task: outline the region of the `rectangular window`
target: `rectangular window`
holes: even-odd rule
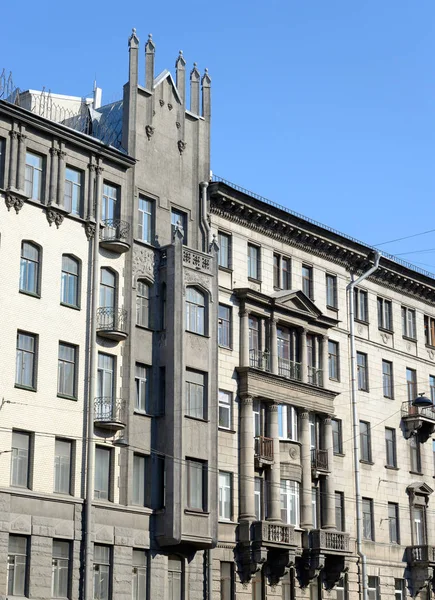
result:
[[[288,405],[278,405],[278,429],[280,438],[294,441],[298,441],[298,420],[297,413],[296,409],[292,406]]]
[[[367,498],[363,498],[362,501],[363,528],[363,539],[370,540],[374,541],[373,512],[373,503],[372,499]]]
[[[254,488],[254,495],[255,513],[257,521],[261,521],[263,518],[263,479],[259,477],[255,477]]]
[[[430,397],[431,400],[434,405],[435,403],[435,376],[430,375],[429,377]]]
[[[61,494],[71,494],[71,475],[72,453],[72,442],[70,441],[56,438],[55,443],[54,472],[54,492]]]
[[[77,216],[81,216],[82,210],[81,208],[82,204],[82,195],[81,191],[82,179],[82,173],[69,167],[66,167],[65,172],[64,206],[65,210]]]
[[[25,179],[25,193],[29,198],[40,201],[42,197],[42,186],[43,164],[43,158],[30,152],[26,152]]]
[[[16,363],[16,372],[15,385],[21,387],[36,389],[36,379],[37,345],[37,335],[18,331],[17,336]]]
[[[386,455],[386,465],[390,467],[397,467],[396,448],[396,434],[395,429],[386,427],[385,430]]]
[[[30,474],[31,452],[31,434],[17,431],[12,431],[11,476],[10,485],[13,486],[26,488],[30,488]]]
[[[335,492],[335,509],[336,523],[336,527],[338,531],[345,531],[344,507],[344,492]]]
[[[396,579],[394,580],[395,584],[395,600],[405,600],[406,596],[406,591],[405,580],[403,579]]]
[[[289,290],[291,286],[291,262],[290,258],[283,257],[278,254],[273,254],[273,278],[274,288],[278,289]]]
[[[284,523],[293,525],[299,527],[299,483],[291,480],[281,480],[280,490],[281,510],[281,518]]]
[[[383,298],[379,297],[377,298],[378,318],[378,328],[387,330],[392,332],[392,302]]]
[[[326,301],[327,307],[336,309],[338,308],[337,285],[337,277],[334,275],[326,274]]]
[[[133,549],[132,562],[132,600],[147,600],[147,578],[148,556],[147,552],[144,550],[137,550]]]
[[[187,246],[188,240],[187,219],[187,215],[185,212],[172,208],[171,211],[171,233],[172,241],[174,238],[175,231],[181,227],[183,231],[183,244]]]
[[[218,331],[218,340],[219,346],[227,348],[231,348],[231,308],[222,304],[219,304]]]
[[[186,459],[187,479],[187,508],[194,510],[203,511],[207,510],[207,463],[190,459]]]
[[[360,288],[355,288],[354,293],[354,309],[355,319],[364,322],[368,322],[368,298],[367,291],[359,289]]]
[[[333,341],[329,340],[328,343],[328,357],[329,375],[329,379],[332,380],[339,381],[339,346],[338,342]]]
[[[138,238],[141,240],[150,244],[153,242],[154,214],[154,201],[140,196],[138,203]]]
[[[273,256],[273,282],[274,288],[279,289],[280,289],[280,259],[281,259],[280,255],[274,253]]]
[[[346,576],[342,576],[336,585],[336,600],[347,600],[348,594],[347,587],[347,583]]]
[[[218,261],[219,267],[230,269],[232,264],[231,261],[231,235],[218,231],[218,240],[219,250]]]
[[[184,600],[183,585],[184,584],[183,577],[183,560],[176,556],[168,556],[168,600]]]
[[[93,583],[93,596],[94,600],[109,600],[111,597],[111,547],[98,544],[94,544],[93,576],[94,574]]]
[[[411,471],[415,473],[421,473],[421,454],[420,443],[416,436],[412,435],[409,440],[410,444],[410,455]]]
[[[410,368],[406,368],[406,376],[407,384],[408,400],[410,404],[414,401],[417,396],[417,377],[416,370]]]
[[[69,598],[70,566],[70,542],[58,540],[54,539],[52,549],[52,598]]]
[[[378,577],[373,576],[369,576],[368,579],[368,600],[379,600],[379,582]]]
[[[416,315],[415,310],[402,306],[402,333],[404,337],[407,337],[412,339],[416,339]]]
[[[382,360],[382,366],[383,388],[383,396],[391,399],[394,397],[393,388],[393,366],[390,361]]]
[[[318,488],[314,487],[312,487],[311,501],[312,507],[312,517],[313,527],[314,529],[318,529],[320,527],[319,522],[319,511],[318,492],[319,492]]]
[[[221,561],[220,566],[220,600],[234,600],[235,596],[234,583],[234,562],[225,562]]]
[[[393,503],[389,502],[388,505],[389,532],[390,543],[398,544],[400,543],[399,526],[399,506],[397,503]]]
[[[94,496],[96,499],[109,500],[111,495],[111,449],[98,446],[96,446],[95,453],[95,473]]]
[[[306,265],[302,265],[302,290],[305,294],[307,296],[311,299],[313,299],[313,267]]]
[[[343,454],[342,433],[342,421],[338,419],[332,419],[331,422],[332,426],[333,440],[333,450],[334,454]]]
[[[367,358],[367,354],[362,353],[357,351],[357,368],[358,386],[358,390],[363,391],[368,391],[368,371]]]
[[[424,319],[425,341],[426,345],[435,346],[435,318],[430,317],[425,315]]]
[[[186,415],[200,419],[206,419],[207,412],[206,391],[206,374],[198,371],[187,369],[186,372]]]
[[[27,578],[28,574],[27,570],[28,554],[28,538],[23,536],[9,535],[8,550],[7,577],[7,594],[10,596],[19,596],[23,597],[27,595]]]
[[[6,184],[5,183],[5,155],[6,141],[4,138],[0,137],[0,187],[4,188]]]
[[[368,462],[372,462],[371,441],[370,423],[364,421],[360,421],[360,438],[361,456],[361,460]]]
[[[59,396],[64,396],[72,398],[76,398],[76,371],[77,349],[75,346],[61,342],[59,342],[58,357],[58,388],[57,392]]]
[[[250,244],[248,244],[248,278],[258,280],[260,279],[260,247]]]
[[[150,413],[150,367],[147,366],[140,363],[136,363],[135,368],[136,401],[135,402],[135,411],[148,414]]]
[[[146,492],[146,457],[142,455],[134,453],[133,458],[133,493],[132,504],[140,506],[145,506]]]
[[[219,427],[226,429],[231,429],[232,425],[232,393],[224,390],[219,390]]]
[[[111,228],[115,228],[116,224],[114,222],[115,219],[119,218],[119,210],[118,201],[119,189],[116,187],[105,182],[103,186],[103,191],[101,211],[101,221],[105,222],[105,226]],[[111,234],[109,232],[109,237]]]
[[[97,406],[97,417],[100,410],[103,414],[107,403],[111,409],[111,404],[114,396],[115,382],[114,383],[115,367],[115,358],[114,356],[99,352],[98,357],[97,384],[97,397],[101,399],[103,402],[102,406]]]
[[[224,520],[230,521],[232,518],[232,474],[228,472],[219,471],[219,519]]]

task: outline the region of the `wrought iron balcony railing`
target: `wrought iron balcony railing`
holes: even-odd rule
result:
[[[302,367],[301,363],[287,359],[278,357],[278,371],[279,375],[291,379],[300,381],[301,377],[302,371],[301,372]]]
[[[323,370],[321,369],[315,368],[317,367],[308,366],[308,383],[319,387],[323,387]]]
[[[328,451],[319,449],[311,449],[311,460],[312,468],[319,470],[328,471]]]
[[[402,418],[416,418],[420,417],[431,420],[435,421],[435,406],[423,407],[413,406],[410,402],[406,401],[402,403],[401,415],[402,413]]]
[[[115,339],[124,339],[127,335],[127,311],[124,309],[117,309],[110,307],[101,307],[97,309],[97,330],[100,336],[101,335]]]
[[[102,226],[100,229],[100,242],[102,246],[117,252],[122,253],[128,250],[130,246],[130,225],[128,222],[117,219],[108,219],[102,221]]]
[[[104,429],[108,429],[114,431],[116,431],[124,428],[126,424],[126,419],[125,400],[114,398],[110,396],[100,397],[94,399],[94,421],[96,425]]]
[[[249,352],[250,367],[251,367],[265,371],[270,372],[270,353],[266,351],[260,351],[252,348]]]
[[[350,552],[350,537],[348,533],[318,529],[310,531],[310,547],[314,550],[336,553]]]
[[[268,462],[273,462],[273,439],[261,436],[255,437],[255,443],[254,448],[255,456],[258,460]]]

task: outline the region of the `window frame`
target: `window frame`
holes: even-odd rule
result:
[[[24,430],[12,429],[11,450],[10,477],[10,486],[16,488],[27,489],[31,489],[31,478],[33,466],[33,433]],[[20,482],[19,471],[21,467],[19,462],[25,457],[25,476],[22,482]],[[20,436],[27,439],[27,449],[24,445],[20,446],[17,443],[19,438],[16,438],[14,443],[14,436]],[[27,452],[25,456],[19,454],[19,450]],[[13,443],[17,444],[15,447]],[[13,453],[15,449],[17,452]]]
[[[222,600],[235,600],[235,566],[233,561],[220,561],[220,594],[219,598]],[[228,571],[228,573],[224,573],[224,565],[225,567],[225,571]]]
[[[368,357],[367,353],[358,352],[356,353],[357,365],[357,375],[358,391],[369,392],[369,384],[368,361]],[[363,359],[362,363],[358,362],[361,357]]]
[[[273,255],[273,285],[275,290],[291,290],[292,269],[292,265],[291,258],[274,252]]]
[[[408,401],[410,405],[414,401],[417,396],[417,370],[412,368],[406,367],[406,376]]]
[[[306,296],[312,300],[314,300],[314,270],[313,266],[302,262],[301,269],[301,280],[302,284],[301,285],[302,291]],[[305,270],[308,274],[303,274]]]
[[[346,531],[345,526],[345,507],[344,492],[340,491],[335,491],[335,520],[337,531],[342,531],[342,532]],[[340,527],[338,527],[338,518],[340,514]],[[339,502],[337,503],[338,498]],[[339,510],[339,513],[336,511]]]
[[[411,435],[409,439],[410,455],[410,473],[422,474],[421,448],[420,442],[417,435]]]
[[[218,230],[218,243],[219,247],[218,260],[218,265],[220,269],[231,271],[232,269],[232,235],[226,232]],[[224,238],[226,241],[226,248],[225,243],[221,243]],[[223,253],[223,249],[225,249],[225,253]]]
[[[94,485],[93,492],[95,500],[100,501],[112,502],[113,492],[113,475],[112,471],[113,467],[113,452],[112,448],[109,448],[100,444],[96,444],[95,449],[95,464]],[[102,482],[102,476],[107,482],[107,493],[105,489],[97,490],[97,457],[104,451],[104,456],[108,456],[108,465],[101,465],[105,467],[105,471],[101,473],[100,479]],[[103,497],[105,493],[108,497]]]
[[[149,551],[144,549],[133,548],[132,553],[132,600],[148,600],[148,593],[149,561]],[[142,586],[144,586],[144,593],[141,593],[141,587],[140,582],[142,578]],[[140,553],[141,557],[141,560],[136,559]]]
[[[342,427],[342,419],[332,418],[331,421],[333,440],[333,454],[343,456],[343,450]],[[335,431],[333,423],[337,423],[337,428]]]
[[[329,273],[326,273],[325,276],[326,298],[326,305],[328,309],[338,310],[338,294],[337,275]],[[332,298],[332,302],[328,301]],[[332,284],[332,290],[330,289]]]
[[[180,223],[183,230],[183,246],[188,244],[188,213],[175,207],[171,207],[171,243],[174,239],[175,228],[177,224],[177,221],[173,222],[173,217],[177,216],[181,218]]]
[[[417,341],[416,320],[416,310],[412,308],[403,305],[401,306],[402,328],[402,337],[413,341]]]
[[[369,321],[368,293],[367,290],[356,287],[354,290],[354,320],[360,322],[368,325]]]
[[[248,242],[247,247],[247,274],[248,280],[261,281],[261,247],[257,244],[253,244]]]
[[[328,339],[328,372],[329,380],[340,382],[340,363],[339,346],[339,342],[332,340]],[[335,347],[336,353],[334,354],[331,350],[331,345]],[[335,370],[336,376],[332,376],[334,375],[333,371],[334,361],[335,363]],[[335,359],[331,358],[335,356]]]
[[[68,307],[78,309],[80,308],[81,290],[81,260],[74,255],[65,253],[66,254],[62,254],[61,273],[61,296],[60,305]],[[64,258],[75,262],[77,266],[77,274],[74,273],[68,270],[64,267]],[[67,296],[69,295],[70,281],[74,281],[75,295],[74,302],[69,302]]]
[[[133,452],[132,493],[132,505],[144,507],[147,506],[147,456],[141,453]]]
[[[299,431],[298,414],[297,409],[293,405],[285,404],[278,404],[278,423],[279,439],[282,440],[299,441],[298,436]]]
[[[363,539],[370,541],[375,541],[374,519],[373,504],[373,499],[364,497],[362,499],[362,510],[363,532]],[[369,535],[366,535],[366,531],[365,526],[367,522],[366,518],[367,514],[369,516],[370,524],[370,530]]]
[[[393,308],[392,301],[377,295],[378,326],[378,329],[389,332],[393,332]]]
[[[53,538],[52,543],[52,598],[71,598],[71,542],[68,540]],[[55,574],[57,571],[57,580],[58,590],[60,593],[60,584],[59,582],[61,578],[59,571],[59,567],[65,569],[65,565],[67,570],[66,579],[66,587],[65,594],[55,593],[55,581],[56,579]],[[55,544],[64,544],[67,548],[66,556],[61,554],[61,552],[55,550]],[[57,564],[61,561],[62,565]]]
[[[360,440],[360,461],[373,464],[372,461],[372,450],[371,433],[371,429],[370,422],[359,420]],[[366,446],[367,451],[363,450]],[[364,444],[364,440],[366,440],[366,444]]]
[[[208,335],[208,297],[205,291],[196,286],[186,286],[185,307],[185,328],[186,332],[193,333],[197,335],[206,336]],[[200,298],[202,298],[203,304],[200,304]]]
[[[65,184],[64,191],[63,206],[68,213],[79,217],[83,217],[83,171],[70,166],[66,164],[65,171]],[[71,207],[67,207],[66,200],[68,196],[66,192],[68,182],[70,184],[71,190]],[[72,179],[68,179],[68,171],[73,172],[78,175],[79,182],[78,183]],[[77,187],[78,189],[78,207],[74,207],[74,198],[77,197]]]
[[[389,543],[400,545],[400,529],[399,508],[399,504],[392,502],[388,502],[387,507],[388,512],[389,530]],[[391,514],[394,510],[394,515],[392,516]]]
[[[14,596],[23,597],[28,597],[29,571],[29,546],[30,540],[28,536],[9,534],[8,541],[7,573],[6,582],[7,596],[14,597]],[[16,576],[17,564],[16,557],[24,557],[21,563],[23,566],[23,577],[22,586],[20,586],[19,590],[16,590]],[[20,552],[16,549],[11,549],[11,539],[19,540],[17,539],[24,540],[25,544],[25,552]],[[10,572],[13,571],[13,580],[11,588],[10,586]],[[11,559],[12,555],[14,557],[13,566]],[[12,591],[8,591],[11,589],[12,587]],[[21,593],[15,593],[16,591]]]
[[[186,458],[185,465],[186,463],[186,510],[189,511],[202,513],[207,512],[208,506],[208,484],[207,480],[208,476],[208,465],[207,461],[202,460],[195,458]],[[194,489],[199,490],[193,486],[198,483],[197,479],[193,476],[192,469],[195,469],[201,472],[200,482],[201,481],[200,495],[201,499],[199,507],[195,505],[194,497],[195,497]]]
[[[138,239],[142,242],[152,245],[154,236],[155,224],[155,200],[152,199],[140,193],[138,200],[138,213],[137,233]],[[141,207],[141,202],[149,206],[149,211],[145,210],[145,208]],[[145,226],[146,222],[148,223],[147,232],[147,236],[144,238]]]
[[[27,148],[25,155],[24,176],[24,191],[26,196],[30,199],[37,202],[42,202],[44,195],[45,162],[45,157]],[[28,159],[30,156],[39,160],[40,162],[39,166],[29,163]],[[38,172],[37,193],[35,196],[35,172]],[[28,177],[28,174],[31,169],[31,178]],[[29,195],[29,184],[31,187],[31,192]]]
[[[142,328],[150,329],[150,297],[151,285],[146,279],[140,278],[136,284],[136,316],[135,325]]]
[[[386,467],[393,468],[397,468],[397,459],[396,436],[396,429],[389,427],[385,427],[385,433],[386,455]],[[388,438],[387,435],[391,435],[391,439]]]
[[[375,576],[368,576],[368,600],[379,600],[379,577]]]
[[[289,524],[299,528],[300,520],[300,484],[296,481],[288,479],[280,479],[280,496],[281,518],[284,524]],[[292,524],[292,512],[294,512],[295,522]],[[292,501],[294,502],[293,506],[294,510],[292,511]],[[286,515],[286,518],[283,517],[285,511]]]
[[[185,582],[185,561],[181,556],[175,555],[168,555],[168,600],[184,600],[185,596],[184,592]],[[178,581],[177,589],[174,589],[174,581]],[[175,574],[179,577],[174,578]],[[175,593],[179,590],[179,594]]]
[[[231,431],[233,425],[232,421],[233,393],[227,390],[219,389],[218,392],[218,405],[219,409],[218,422],[218,428],[224,430]],[[221,410],[227,412],[228,416],[228,426],[222,424],[221,419]],[[223,401],[223,397],[227,397],[229,402]]]
[[[186,377],[185,382],[186,388],[186,407],[185,416],[200,420],[207,420],[208,412],[208,375],[206,372],[200,371],[194,369],[186,368]],[[201,398],[195,395],[200,393],[198,388],[202,388]],[[195,406],[200,398],[200,405],[195,407]],[[192,400],[195,403],[192,405]],[[193,414],[198,411],[198,414]]]
[[[55,494],[69,495],[73,495],[72,491],[73,487],[72,476],[74,464],[74,441],[65,438],[57,437],[55,438],[54,459],[54,467],[53,490]],[[58,443],[67,444],[69,445],[68,463],[67,466],[68,472],[67,477],[68,483],[67,490],[65,491],[61,489],[61,485],[57,486],[57,482],[62,479],[62,460],[57,460],[68,455],[59,453],[56,447]]]
[[[38,358],[39,335],[29,332],[21,330],[17,330],[16,349],[16,359],[15,382],[14,387],[31,391],[37,391],[37,380]],[[31,385],[22,382],[22,377],[18,378],[18,372],[19,352],[22,353],[22,358],[25,354],[29,354],[32,356],[31,369]],[[33,340],[33,349],[31,350],[19,347],[19,336],[25,336]],[[23,373],[26,361],[22,359],[22,366],[20,370]]]
[[[93,548],[93,598],[100,600],[112,600],[112,589],[113,583],[112,579],[113,573],[113,547],[106,544],[100,544],[94,543]],[[95,575],[98,571],[100,574],[102,566],[107,567],[107,596],[103,596],[102,594],[96,592],[95,586],[97,579]],[[99,557],[97,563],[96,552],[96,548],[105,548],[108,552],[108,557],[107,559]],[[100,575],[99,580],[101,584],[102,580]],[[100,592],[101,590],[101,586],[100,584]]]
[[[152,379],[151,375],[152,371],[150,366],[136,361],[135,366],[135,387],[136,391],[134,408],[134,412],[147,415],[151,414],[151,385]],[[144,371],[144,375],[138,372],[139,369]]]
[[[219,521],[231,522],[233,519],[233,473],[227,471],[219,470],[218,477],[218,517]],[[222,484],[221,477],[226,479],[223,486]],[[226,506],[228,509],[228,514],[226,514]]]
[[[121,190],[120,186],[105,180],[103,182],[103,188],[101,196],[101,215],[100,220],[104,223],[108,221],[113,221],[119,219]]]
[[[42,247],[33,241],[24,239],[21,243],[20,260],[20,267],[19,290],[20,293],[34,297],[41,298],[42,261]],[[35,283],[32,289],[26,285],[23,285],[25,279],[29,279],[28,272],[29,274],[30,265],[35,272],[33,278]],[[35,250],[37,254],[37,258],[33,259],[24,255],[25,245]],[[23,274],[27,274],[26,278]]]
[[[219,311],[218,318],[218,343],[219,347],[228,349],[232,349],[232,307],[219,302],[218,311]],[[221,314],[221,309],[228,311],[226,317]],[[224,332],[223,338],[229,342],[223,343],[221,333]]]
[[[58,368],[57,391],[57,397],[76,400],[78,397],[77,393],[78,371],[78,346],[63,341],[59,341],[58,348]],[[61,371],[65,372],[65,365],[72,365],[72,388],[72,392],[71,394],[61,391]],[[61,346],[73,350],[73,361],[68,360],[60,357]],[[62,385],[66,385],[64,381]]]
[[[394,384],[393,369],[393,365],[392,361],[387,361],[389,360],[382,359],[382,380],[383,398],[394,399]],[[389,367],[389,372],[386,371],[385,367]]]

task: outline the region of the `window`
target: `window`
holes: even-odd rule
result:
[[[261,521],[263,517],[263,479],[259,477],[255,477],[254,488],[254,500],[256,520]]]
[[[362,498],[362,504],[363,526],[363,538],[365,539],[374,541],[373,512],[373,503],[372,499]]]
[[[52,598],[69,598],[70,567],[70,543],[67,541],[63,541],[54,539],[52,549]]]
[[[108,546],[94,544],[94,550],[93,571],[94,575],[93,592],[93,600],[108,600],[111,596],[111,548]]]
[[[145,506],[145,501],[146,495],[145,488],[146,466],[146,457],[142,455],[134,453],[133,458],[133,497],[132,502],[134,505]]]
[[[26,151],[25,180],[25,195],[32,199],[40,201],[42,197],[42,185],[43,163],[43,159],[42,157]]]
[[[370,423],[364,421],[360,421],[360,436],[361,456],[361,460],[368,462],[372,462],[371,441]]]
[[[249,350],[255,352],[259,351],[259,321],[257,317],[253,316],[249,316]]]
[[[94,495],[96,499],[109,500],[111,493],[111,449],[99,446],[96,446],[95,451],[95,472]]]
[[[416,435],[412,435],[410,438],[410,454],[411,472],[417,473],[421,473],[421,454],[420,443]]]
[[[234,563],[230,562],[225,562],[221,561],[220,566],[220,600],[234,600]]]
[[[113,356],[102,353],[98,353],[97,387],[97,396],[101,402],[96,404],[96,417],[101,418],[110,417],[112,413],[115,384],[114,377],[115,357]]]
[[[277,289],[290,290],[291,286],[291,261],[289,258],[283,257],[278,254],[273,254],[273,269],[274,287]]]
[[[389,532],[390,543],[400,544],[399,527],[399,506],[397,503],[393,503],[389,502],[388,505]]]
[[[71,474],[72,452],[72,442],[65,440],[56,438],[55,443],[54,472],[54,492],[61,494],[71,494]]]
[[[21,387],[32,389],[36,389],[36,368],[37,346],[37,335],[21,332],[17,332],[17,338],[16,361],[16,372],[15,385]]]
[[[12,438],[11,477],[10,482],[11,486],[30,488],[30,471],[31,447],[30,443],[31,439],[30,434],[22,432],[12,431]]]
[[[412,339],[416,339],[416,323],[415,318],[416,320],[415,310],[402,306],[402,333],[404,337],[407,337]]]
[[[392,332],[392,302],[383,298],[379,297],[377,298],[378,318],[378,328],[387,330]]]
[[[342,576],[336,585],[336,600],[347,600],[348,593],[346,576]]]
[[[106,268],[101,268],[100,277],[100,307],[102,307],[113,310],[116,304],[116,276],[114,272],[110,269]],[[108,313],[108,318],[113,319],[113,312]]]
[[[313,268],[310,266],[302,265],[302,290],[309,298],[313,299]]]
[[[232,474],[227,472],[219,471],[219,519],[226,520],[232,520]]]
[[[426,517],[425,508],[422,506],[412,506],[412,534],[413,544],[418,546],[423,545],[427,543],[426,538]]]
[[[368,579],[368,600],[379,600],[379,584],[378,577],[373,576],[369,576]]]
[[[6,141],[4,138],[0,137],[0,187],[4,188],[5,186],[5,153]]]
[[[72,398],[76,398],[76,363],[77,347],[61,342],[59,343],[58,358],[58,387],[57,392],[58,396],[64,396]]]
[[[425,341],[426,345],[435,346],[435,318],[430,317],[425,315],[424,317],[424,321]]]
[[[417,379],[416,370],[410,368],[406,368],[407,392],[408,390],[408,400],[410,404],[414,401],[417,396]]]
[[[82,176],[81,172],[66,166],[65,175],[64,204],[65,210],[75,215],[80,216],[82,211],[81,206],[82,203],[81,198],[81,186]]]
[[[186,414],[189,416],[201,419],[206,419],[206,392],[205,387],[206,377],[204,373],[187,369],[186,372]]]
[[[334,275],[326,274],[326,301],[327,307],[336,309],[338,308],[337,287],[337,277]]]
[[[320,526],[319,513],[319,500],[318,502],[319,489],[315,487],[312,487],[311,501],[312,507],[312,516],[313,528],[317,530]]]
[[[171,210],[171,232],[172,240],[174,239],[174,235],[176,227],[181,227],[184,233],[183,242],[184,245],[187,245],[188,241],[187,232],[188,234],[187,227],[187,215],[183,212],[173,208]]]
[[[218,261],[219,267],[230,269],[231,267],[231,235],[218,231],[218,240],[219,250]]]
[[[395,600],[405,600],[406,596],[405,580],[403,579],[396,579],[394,580],[395,584]]]
[[[148,556],[146,551],[133,549],[132,562],[132,600],[147,600],[147,576]]]
[[[138,208],[138,238],[141,240],[151,244],[153,240],[154,210],[154,202],[151,200],[143,197],[139,197]]]
[[[78,307],[79,305],[79,261],[72,256],[64,254],[62,257],[61,290],[61,303],[69,306]]]
[[[225,305],[219,304],[218,332],[218,340],[219,346],[229,348],[231,347],[231,308]]]
[[[206,478],[207,470],[206,463],[202,461],[198,461],[190,459],[186,459],[187,477],[187,508],[200,511],[205,511],[207,506],[206,497],[207,497],[206,490]]]
[[[354,309],[355,319],[364,322],[368,322],[368,298],[367,291],[362,290],[358,288],[355,288],[354,293]]]
[[[260,279],[260,247],[250,244],[248,244],[248,278],[258,280]]]
[[[344,493],[335,491],[335,509],[336,527],[338,531],[345,531],[344,507]]]
[[[390,467],[397,467],[396,448],[396,434],[395,429],[386,427],[385,430],[386,455],[386,465]]]
[[[182,559],[176,556],[168,556],[168,600],[182,600],[184,596],[183,591],[183,564]]]
[[[296,441],[298,440],[298,422],[297,413],[296,409],[292,406],[288,405],[278,405],[278,421],[279,437],[282,439],[286,439]]]
[[[280,489],[281,511],[281,518],[283,523],[299,526],[299,482],[288,480],[281,480]]]
[[[104,221],[112,221],[118,217],[118,188],[104,182],[103,189],[103,194],[101,210],[101,219],[104,223]]]
[[[144,281],[138,281],[136,288],[136,324],[140,326],[148,328],[150,323],[150,317],[149,294],[150,288],[148,284]]]
[[[9,535],[8,550],[7,577],[7,594],[10,596],[25,596],[27,592],[27,579],[28,541],[27,537],[13,535]]]
[[[368,374],[367,359],[367,355],[361,352],[357,352],[357,368],[358,386],[358,390],[363,391],[368,391]]]
[[[333,450],[334,454],[343,454],[342,433],[342,421],[338,419],[331,419],[332,430],[333,436]]]
[[[188,287],[186,291],[186,330],[198,334],[205,335],[205,295],[194,287]]]
[[[328,343],[328,355],[329,375],[329,379],[332,380],[339,381],[339,346],[338,342],[333,341],[329,340]]]
[[[232,423],[232,393],[224,390],[219,390],[219,427],[226,429],[231,429]]]
[[[40,277],[41,255],[41,251],[39,247],[31,242],[22,242],[21,249],[20,276],[20,281],[19,290],[22,292],[39,296],[40,294]]]
[[[393,366],[391,362],[382,359],[382,366],[383,388],[383,396],[392,399],[393,397]]]
[[[153,508],[160,509],[165,507],[166,476],[165,465],[165,458],[163,455],[153,454],[152,457],[153,464],[155,468],[155,483],[153,483],[154,496],[153,503],[154,504]]]
[[[136,363],[135,370],[136,399],[135,404],[135,411],[145,413],[150,413],[150,368],[140,363]]]

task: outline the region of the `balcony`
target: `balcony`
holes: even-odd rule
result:
[[[120,341],[127,339],[127,311],[123,309],[116,309],[109,307],[101,307],[97,309],[97,335],[113,340]]]
[[[328,450],[312,449],[311,452],[311,461],[312,469],[316,471],[327,472],[329,471],[328,466]]]
[[[323,387],[323,370],[321,369],[315,368],[317,367],[308,366],[308,383],[315,386],[319,387]]]
[[[120,254],[124,253],[130,249],[130,223],[116,219],[103,220],[100,230],[100,245],[104,248],[113,252]]]
[[[270,353],[266,351],[260,351],[252,348],[249,352],[250,367],[258,369],[265,371],[270,372]]]
[[[350,535],[343,532],[318,529],[311,531],[309,535],[310,545],[311,550],[317,551],[324,554],[344,554],[350,552]]]
[[[254,448],[255,460],[258,465],[269,464],[273,464],[273,439],[261,436],[257,436],[254,441]]]
[[[412,405],[408,400],[402,403],[401,415],[405,430],[405,437],[409,438],[410,436],[418,431],[420,441],[426,441],[435,430],[435,406],[423,407],[417,407]]]
[[[411,546],[406,548],[406,552],[407,560],[408,564],[412,566],[428,566],[435,567],[435,547],[426,545],[420,545],[418,546]]]
[[[294,380],[301,381],[302,371],[302,364],[288,359],[278,357],[278,374],[286,378]]]
[[[109,431],[113,433],[125,428],[126,424],[126,420],[125,401],[122,399],[117,399],[110,397],[100,397],[94,399],[94,422],[95,426]]]
[[[265,547],[272,548],[285,548],[289,546],[297,546],[296,534],[293,526],[284,524],[279,524],[266,521],[257,521],[252,524],[252,541]]]

